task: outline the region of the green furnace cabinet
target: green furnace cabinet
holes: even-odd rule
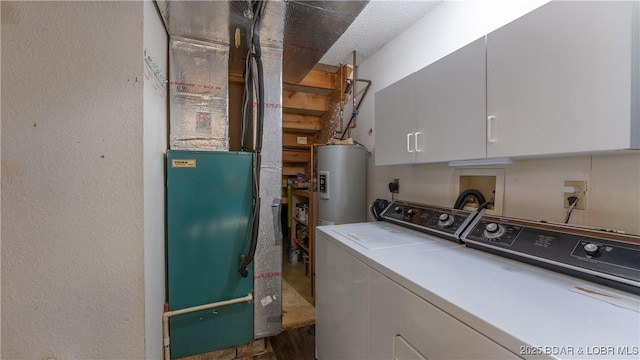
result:
[[[249,269],[249,275],[245,278],[240,276],[238,269],[249,242],[253,198],[252,177],[252,154],[240,152],[220,152],[169,150],[167,156],[167,274],[169,311],[242,297],[253,292],[253,265]],[[179,358],[252,342],[254,333],[253,324],[254,318],[253,303],[245,302],[177,316],[170,318],[170,340],[171,358]]]

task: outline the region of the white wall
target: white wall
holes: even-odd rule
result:
[[[2,2],[2,8],[2,210],[2,359],[40,359],[49,358],[104,359],[145,358],[145,322],[143,140],[143,66],[142,55],[143,33],[143,3],[137,2]]]
[[[616,228],[640,235],[640,153],[629,155],[586,156],[517,161],[505,169],[504,215],[524,218],[563,222],[565,210],[562,203],[564,180],[584,180],[588,181],[587,210],[573,212],[570,223]],[[357,128],[352,131],[352,137],[363,144],[375,154],[374,102],[375,92],[422,68],[444,56],[547,2],[547,0],[517,1],[498,0],[480,1],[444,1],[413,26],[360,65],[358,69],[358,77],[373,80],[368,96],[361,105]],[[453,206],[456,195],[454,191],[454,169],[443,165],[431,165],[375,166],[373,156],[368,163],[368,204],[377,198],[391,198],[386,185],[395,178],[400,178],[400,191],[398,198],[445,206]]]
[[[143,81],[144,87],[144,203],[144,253],[145,295],[145,346],[147,359],[162,359],[162,315],[165,299],[165,210],[165,194],[164,190],[165,178],[164,167],[167,144],[167,123],[168,119],[166,83],[161,82],[168,80],[168,38],[160,16],[152,2],[144,1],[144,48],[147,56],[152,61],[146,61]]]

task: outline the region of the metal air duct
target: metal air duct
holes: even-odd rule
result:
[[[267,1],[261,32],[261,39],[266,45],[283,47],[283,81],[296,84],[301,81],[351,24],[364,8],[369,1],[279,1]],[[168,32],[172,36],[178,36],[192,39],[230,44],[229,74],[242,74],[244,69],[244,61],[247,51],[247,36],[251,23],[250,1],[175,1],[157,0],[158,7],[163,18]],[[236,28],[240,30],[241,40],[237,45],[235,41]]]

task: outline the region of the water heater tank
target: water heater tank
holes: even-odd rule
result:
[[[361,222],[366,222],[366,149],[359,145],[327,145],[318,147],[318,174],[318,225],[324,225]]]

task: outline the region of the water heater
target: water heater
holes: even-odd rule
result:
[[[360,145],[327,145],[318,147],[318,177],[317,181],[318,187],[318,225],[324,225],[361,222],[366,222],[366,149]]]

